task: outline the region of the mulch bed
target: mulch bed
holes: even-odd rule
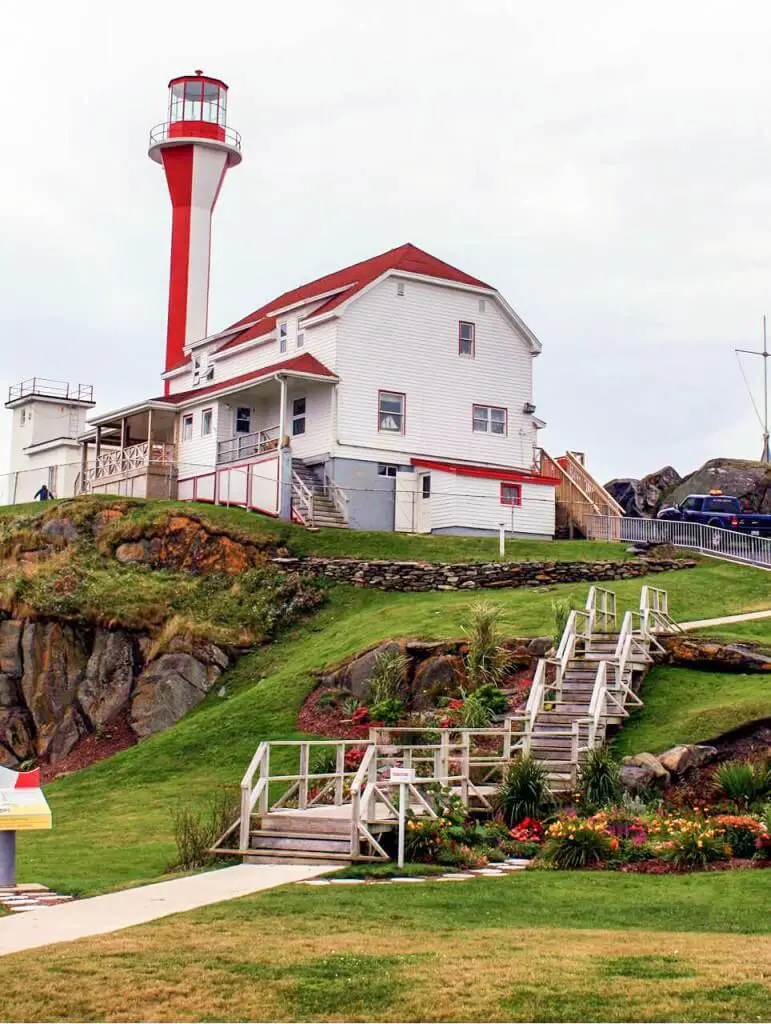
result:
[[[623,865],[618,870],[625,873],[654,874],[690,874],[694,871],[677,869],[667,862],[655,859],[650,859]],[[733,870],[761,869],[771,867],[771,860],[760,860],[733,858],[727,860],[713,862],[701,870],[712,872],[719,872]]]
[[[332,706],[326,706],[318,707],[318,701],[324,694],[329,692],[329,688],[319,688],[311,693],[303,705],[298,715],[298,727],[302,732],[334,739],[367,739],[369,735],[369,724],[353,726],[350,722],[342,722],[339,709]]]
[[[52,765],[41,765],[41,780],[44,784],[92,765],[136,744],[138,740],[124,714],[105,727],[100,734],[92,733],[79,742],[69,753]]]

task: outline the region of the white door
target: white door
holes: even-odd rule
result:
[[[415,516],[415,531],[418,533],[429,533],[431,530],[431,517],[430,513],[431,491],[431,473],[418,473],[417,490],[415,498],[416,505]]]

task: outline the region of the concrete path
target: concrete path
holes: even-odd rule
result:
[[[766,618],[771,616],[771,609],[715,618],[678,623],[682,629],[696,629],[729,624]]]
[[[42,909],[33,910],[0,919],[0,955],[111,932],[147,922],[170,915],[318,876],[330,871],[330,867],[282,865],[238,865],[197,875],[149,885]]]

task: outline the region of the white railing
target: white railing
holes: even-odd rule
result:
[[[706,555],[771,569],[771,537],[756,536],[733,529],[728,529],[697,523],[627,517],[619,518],[608,516],[593,515],[586,518],[586,535],[588,539],[621,542],[663,544],[690,549]]]
[[[91,403],[93,403],[93,385],[74,384],[65,382],[34,377],[9,387],[8,401],[11,402],[24,397],[37,396]]]
[[[113,450],[102,453],[86,471],[86,482],[90,484],[98,481],[120,476],[155,465],[169,466],[174,464],[174,448],[173,444],[143,442],[126,448]]]
[[[238,132],[228,127],[201,120],[183,121],[163,122],[153,127],[149,134],[149,144],[151,148],[168,142],[179,141],[190,138],[198,139],[202,142],[219,142],[240,151],[241,147],[241,138]],[[182,130],[183,126],[191,129],[189,135],[183,134]]]
[[[276,425],[255,432],[240,434],[218,442],[217,449],[217,457],[218,463],[227,463],[246,459],[260,455],[278,448],[280,426]]]
[[[589,627],[591,632],[597,631],[607,633],[615,630],[617,623],[616,596],[614,592],[594,585],[590,589],[585,608],[590,617]]]
[[[345,492],[329,475],[325,469],[323,475],[323,483],[325,494],[333,503],[338,512],[347,524],[349,521],[349,498]]]
[[[292,471],[292,509],[304,525],[310,527],[314,526],[314,495],[296,471]]]

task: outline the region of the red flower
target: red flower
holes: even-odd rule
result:
[[[451,710],[461,710],[463,706],[463,700],[459,699],[451,699],[448,703],[448,708]]]
[[[352,724],[356,725],[364,723],[369,720],[369,711],[367,707],[361,706],[355,710],[351,718]]]

